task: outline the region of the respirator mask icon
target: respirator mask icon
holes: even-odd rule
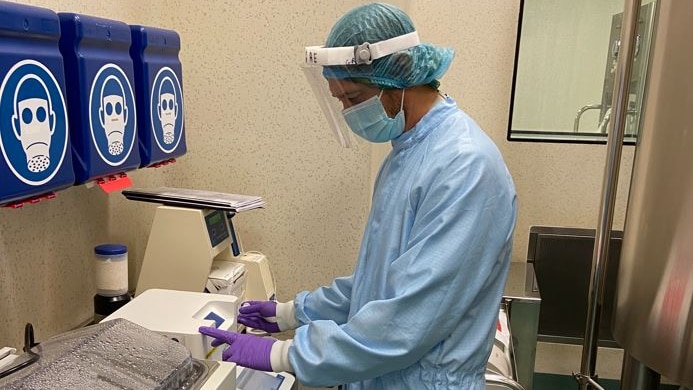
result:
[[[119,79],[114,76],[108,76],[103,83],[100,96],[100,102],[99,115],[100,123],[104,130],[108,143],[108,151],[111,155],[116,156],[124,152],[124,138],[125,128],[128,118],[128,108],[126,104],[124,89]]]
[[[21,144],[26,157],[27,168],[30,172],[37,173],[45,171],[50,166],[50,150],[51,138],[54,133],[56,121],[49,93],[45,83],[38,77],[32,74],[28,74],[21,78],[15,90],[13,105],[12,126],[15,137]]]
[[[162,81],[159,88],[159,100],[157,105],[158,117],[161,123],[163,132],[163,139],[164,143],[169,145],[173,143],[175,139],[175,133],[174,133],[176,121],[178,117],[178,104],[176,100],[175,90],[173,82],[169,77],[165,77]]]

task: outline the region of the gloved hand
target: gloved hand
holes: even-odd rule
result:
[[[220,330],[214,327],[199,327],[199,332],[205,335],[215,338],[211,344],[214,348],[225,343],[229,345],[222,354],[223,361],[233,362],[241,366],[253,369],[265,371],[272,371],[270,356],[271,352],[272,346],[277,340],[272,338],[261,337]]]
[[[274,301],[248,301],[242,303],[238,313],[240,313],[237,319],[237,322],[249,327],[262,330],[271,333],[277,333],[281,331],[280,327],[276,321],[277,311],[277,303]]]

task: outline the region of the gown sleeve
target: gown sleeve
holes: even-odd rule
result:
[[[335,279],[330,286],[321,287],[311,292],[302,292],[297,295],[294,301],[296,318],[300,325],[304,325],[317,320],[330,320],[337,324],[342,324],[346,322],[349,314],[351,293],[353,281],[353,274],[352,276]]]

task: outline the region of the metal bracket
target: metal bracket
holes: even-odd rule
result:
[[[573,375],[580,385],[584,386],[588,384],[598,390],[604,390],[606,389],[601,386],[592,378],[588,376],[586,376],[580,373],[573,373]]]

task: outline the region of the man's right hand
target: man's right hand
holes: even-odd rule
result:
[[[276,318],[277,312],[276,308],[278,304],[274,301],[245,301],[241,305],[237,322],[249,327],[262,330],[269,333],[277,333],[281,331]]]

